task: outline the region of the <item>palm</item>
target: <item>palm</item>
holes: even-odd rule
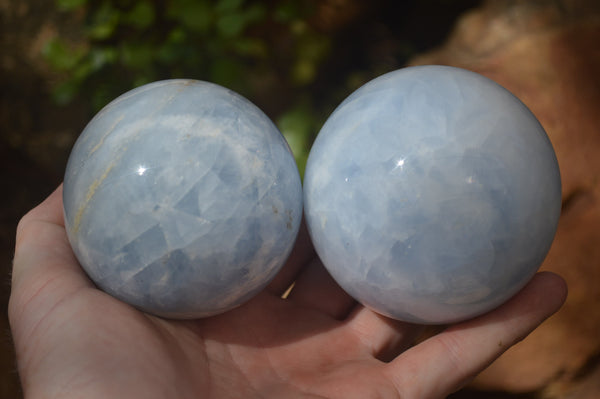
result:
[[[455,390],[513,343],[525,335],[560,306],[566,295],[562,281],[549,273],[540,277],[517,297],[499,310],[475,320],[458,325],[395,357],[411,343],[419,327],[385,319],[356,304],[334,284],[317,262],[311,262],[312,254],[306,243],[299,245],[283,271],[267,289],[245,305],[219,316],[193,321],[171,321],[147,315],[97,290],[82,272],[69,247],[62,223],[60,192],[56,193],[24,219],[19,228],[10,310],[11,322],[24,390],[33,397],[42,392],[49,397],[66,397],[69,392],[97,393],[110,397],[197,397],[232,398],[273,397],[382,398],[403,396],[438,397]],[[282,299],[281,294],[293,280],[297,283],[289,298]],[[555,293],[553,300],[548,300],[548,291]],[[494,343],[503,340],[503,347]]]
[[[367,392],[373,393],[372,384],[376,382],[377,391],[388,392],[387,398],[395,391],[382,375],[384,363],[380,362],[349,327],[351,322],[340,322],[320,312],[291,304],[269,295],[263,295],[246,306],[221,316],[200,322],[169,322],[158,320],[163,335],[171,337],[164,347],[165,352],[171,354],[168,358],[177,359],[176,364],[165,365],[170,371],[177,365],[188,364],[187,378],[179,382],[193,392],[195,387],[188,384],[191,380],[200,384],[196,397],[200,397],[200,390],[206,387],[207,379],[212,379],[210,395],[204,396],[217,398],[262,397],[274,398],[319,397],[361,398],[368,397]],[[269,316],[265,317],[264,309],[269,309]],[[184,357],[178,360],[175,353]],[[158,357],[165,359],[164,353]]]

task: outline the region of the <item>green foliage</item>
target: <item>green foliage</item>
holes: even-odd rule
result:
[[[62,41],[56,38],[54,38],[47,42],[43,49],[43,54],[49,62],[52,67],[58,71],[71,71],[75,69],[85,54],[85,51],[81,48],[75,48],[77,49],[70,48]]]
[[[313,81],[316,77],[318,68],[329,53],[330,49],[330,41],[324,40],[322,36],[309,30],[303,22],[297,22],[294,27],[297,38],[297,43],[296,52],[297,56],[291,72],[291,77],[293,82],[299,85],[307,84]]]
[[[250,90],[248,83],[256,72],[277,74],[285,56],[275,54],[270,50],[273,38],[262,28],[271,22],[279,25],[272,31],[293,39],[295,52],[287,66],[290,79],[303,86],[314,80],[316,66],[327,52],[328,38],[309,29],[292,30],[308,16],[307,8],[298,6],[299,1],[281,1],[272,6],[270,2],[235,0],[168,0],[162,1],[136,0],[55,0],[57,8],[64,12],[77,12],[85,15],[83,44],[75,46],[61,36],[53,37],[45,46],[44,54],[50,65],[63,74],[64,79],[56,88],[60,102],[70,102],[79,92],[94,97],[95,107],[102,106],[108,99],[96,98],[96,88],[102,85],[102,93],[108,85],[115,96],[131,87],[132,83],[172,77],[186,77],[210,80],[247,94]]]
[[[132,88],[155,80],[181,77],[208,80],[230,88],[252,99],[256,97],[266,98],[272,90],[284,87],[294,94],[284,99],[272,99],[277,115],[269,115],[278,121],[296,156],[301,169],[306,161],[309,145],[318,128],[316,115],[312,110],[314,101],[308,93],[329,53],[331,46],[330,39],[325,35],[317,32],[307,22],[312,14],[311,2],[292,0],[272,1],[242,0],[55,0],[56,9],[83,18],[82,36],[75,41],[59,35],[47,41],[43,53],[48,63],[61,77],[53,89],[54,100],[60,104],[67,104],[78,98],[87,99],[95,112],[118,95]]]
[[[320,127],[316,125],[318,120],[307,99],[299,102],[294,106],[283,113],[277,120],[277,125],[286,139],[291,149],[295,156],[296,162],[301,175],[303,176],[310,147],[315,132]]]
[[[88,1],[86,0],[57,0],[56,5],[59,10],[65,11],[69,11],[78,8],[83,5]]]

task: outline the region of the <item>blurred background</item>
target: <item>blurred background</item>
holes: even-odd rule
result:
[[[594,0],[532,0],[528,1],[432,0],[415,1],[361,0],[0,0],[0,175],[6,192],[0,199],[0,268],[3,277],[1,290],[0,398],[21,397],[15,365],[6,311],[10,289],[10,272],[16,224],[21,216],[60,184],[70,149],[85,124],[101,108],[118,95],[141,84],[168,78],[190,78],[211,81],[239,92],[260,107],[275,122],[290,143],[302,174],[311,143],[326,118],[347,95],[370,79],[406,65],[443,64],[459,66],[482,73],[507,87],[529,106],[546,129],[557,151],[563,179],[563,215],[555,243],[543,267],[564,275],[570,286],[570,297],[563,310],[452,398],[600,398],[600,208],[597,203],[600,172],[600,112],[600,3]]]

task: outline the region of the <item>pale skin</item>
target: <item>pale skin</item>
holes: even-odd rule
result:
[[[50,197],[23,217],[18,227],[9,311],[19,373],[26,398],[358,398],[442,398],[462,387],[508,348],[523,338],[562,306],[567,294],[566,285],[560,277],[548,272],[538,273],[524,289],[500,308],[472,320],[453,325],[414,346],[414,339],[423,331],[423,327],[387,319],[356,303],[337,286],[316,260],[308,239],[302,234],[290,259],[282,271],[262,293],[241,307],[215,317],[189,321],[166,320],[143,313],[98,290],[82,271],[69,246],[64,228],[61,186]],[[295,286],[286,300],[280,297],[294,280]]]

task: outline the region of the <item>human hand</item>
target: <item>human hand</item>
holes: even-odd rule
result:
[[[460,388],[508,348],[523,338],[561,306],[566,297],[566,285],[561,278],[551,273],[540,273],[517,295],[498,309],[475,319],[453,325],[419,344],[411,346],[422,327],[385,318],[356,303],[335,284],[315,257],[306,234],[301,235],[288,263],[267,289],[239,308],[214,317],[190,321],[166,320],[143,313],[95,288],[75,259],[65,233],[62,209],[62,186],[24,217],[18,225],[9,313],[21,381],[26,398],[114,397],[129,398],[441,398]],[[296,284],[287,299],[280,298],[294,280]]]

